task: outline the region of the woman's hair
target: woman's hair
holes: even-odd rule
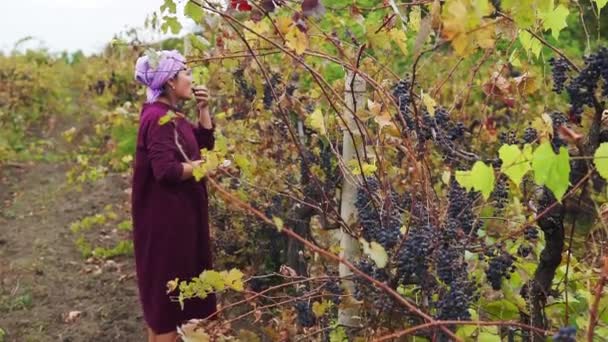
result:
[[[147,54],[142,56],[137,59],[135,67],[135,79],[147,87],[147,102],[153,102],[163,93],[166,82],[176,76],[179,71],[185,68],[186,64],[186,59],[176,50],[164,50],[158,51],[151,54]],[[150,56],[154,56],[151,61]]]

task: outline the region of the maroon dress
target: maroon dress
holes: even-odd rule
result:
[[[132,191],[133,236],[138,288],[145,321],[155,333],[160,334],[174,331],[178,325],[191,318],[205,318],[216,311],[216,299],[213,294],[202,300],[198,298],[186,300],[183,312],[178,302],[171,299],[177,292],[166,294],[167,282],[176,278],[187,280],[200,274],[203,270],[213,268],[208,219],[208,197],[205,177],[198,183],[193,178],[181,180],[184,159],[175,142],[176,130],[180,145],[191,161],[200,159],[200,148],[213,149],[215,125],[210,129],[194,125],[184,118],[177,118],[163,125],[158,120],[173,108],[169,105],[158,101],[144,104],[141,112],[135,160]]]

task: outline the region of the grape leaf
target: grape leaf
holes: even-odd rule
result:
[[[539,13],[539,15],[543,21],[543,26],[546,31],[550,29],[553,36],[557,41],[560,31],[567,26],[566,20],[570,12],[566,7],[561,4],[554,9],[550,12],[543,12]]]
[[[243,281],[242,279],[244,274],[239,270],[235,268],[232,268],[229,272],[223,271],[222,270],[221,275],[224,279],[224,281],[227,287],[239,292],[244,290],[244,286]]]
[[[309,126],[319,133],[324,135],[326,132],[323,115],[320,108],[317,107],[312,114],[307,117],[306,122]]]
[[[598,11],[602,9],[604,7],[605,7],[608,2],[608,0],[594,0],[598,8]]]
[[[435,110],[436,102],[428,93],[424,93],[422,96],[422,99],[425,106],[431,117],[434,117],[435,113]]]
[[[346,334],[345,330],[342,326],[338,326],[334,329],[330,330],[330,342],[348,342],[348,337]]]
[[[456,171],[455,178],[459,184],[469,191],[473,189],[481,192],[485,200],[487,200],[494,188],[495,176],[492,167],[487,165],[481,161],[477,161],[469,171]]]
[[[523,30],[519,32],[519,40],[523,47],[529,55],[531,52],[537,58],[539,57],[542,47],[541,42],[534,37],[528,32]]]
[[[295,51],[299,55],[303,54],[308,46],[308,39],[307,35],[298,29],[297,26],[292,26],[288,32],[285,36],[287,46]]]
[[[315,316],[318,318],[324,315],[327,310],[330,306],[331,305],[329,301],[325,300],[326,301],[320,302],[315,301],[312,306],[312,310]]]
[[[353,175],[359,175],[363,174],[364,176],[368,176],[373,175],[373,173],[377,171],[377,167],[375,164],[371,164],[364,162],[361,163],[362,168],[359,167],[359,163],[357,159],[353,159],[348,162],[348,165]]]
[[[536,149],[533,155],[532,164],[532,169],[534,170],[535,182],[540,185],[546,185],[560,202],[568,187],[570,170],[569,155],[566,147],[560,147],[559,154],[555,154],[551,145],[549,142],[545,142]]]
[[[608,143],[602,143],[597,149],[594,154],[594,159],[593,161],[597,171],[603,179],[608,179]]]
[[[284,226],[284,222],[283,221],[280,217],[275,216],[271,218],[275,224],[277,228],[278,232],[281,232]]]
[[[201,7],[192,1],[188,1],[184,8],[184,15],[193,19],[196,23],[200,23],[202,21],[204,13]]]
[[[172,34],[177,34],[181,31],[182,27],[182,26],[177,17],[173,16],[164,16],[163,19],[164,21],[161,27],[162,32],[165,33],[170,29]]]
[[[165,11],[166,10],[168,10],[169,13],[174,14],[176,13],[176,5],[174,1],[172,0],[165,0],[163,4],[160,8],[161,13]]]
[[[522,152],[517,145],[503,145],[499,150],[499,156],[502,162],[501,171],[506,175],[519,187],[524,175],[531,169],[530,161],[532,157],[532,147],[530,144],[526,144]]]
[[[201,85],[205,84],[207,79],[208,79],[208,69],[204,66],[197,66],[192,68],[192,82],[197,85]]]
[[[534,24],[536,15],[535,11],[531,7],[529,1],[513,0],[503,0],[501,3],[501,9],[505,12],[510,13],[519,28],[523,29],[530,28]]]
[[[361,238],[358,240],[363,244],[364,253],[370,256],[370,257],[376,264],[379,268],[383,268],[387,265],[388,257],[386,250],[381,245],[374,241],[368,243],[365,239]]]
[[[168,111],[166,114],[159,118],[159,125],[164,125],[173,119],[176,115],[173,111]]]

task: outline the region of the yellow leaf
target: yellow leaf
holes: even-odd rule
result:
[[[324,122],[323,113],[322,113],[320,108],[317,107],[311,115],[308,116],[306,120],[309,126],[321,134],[326,134],[326,130]]]
[[[365,239],[361,238],[358,240],[363,244],[364,253],[370,256],[370,257],[376,264],[380,268],[384,268],[386,265],[388,260],[388,256],[386,251],[381,245],[374,241],[368,243]]]
[[[282,219],[276,216],[275,215],[272,219],[276,226],[278,231],[281,232],[284,226],[284,223]]]
[[[243,23],[246,27],[250,28],[253,32],[246,30],[244,31],[245,37],[248,41],[254,41],[259,40],[258,35],[267,36],[270,30],[270,26],[266,20],[262,20],[254,23],[252,20],[248,20]]]
[[[327,301],[323,301],[323,303],[319,302],[314,302],[312,306],[312,310],[315,316],[318,318],[324,315],[327,310],[331,304],[330,303],[330,302],[326,300]]]
[[[167,282],[167,289],[166,293],[168,294],[174,291],[177,287],[179,282],[179,278],[175,278],[174,280],[171,280]]]
[[[226,273],[224,277],[227,287],[239,292],[244,290],[243,277],[244,274],[239,270],[235,268],[232,269]]]
[[[362,168],[359,167],[359,163],[357,159],[353,159],[348,162],[348,165],[353,175],[361,175],[363,172],[363,175],[367,176],[371,175],[377,170],[377,166],[375,164],[371,164],[364,162],[360,163],[362,164]]]
[[[63,132],[62,133],[63,138],[69,143],[71,143],[76,132],[76,128],[75,127],[71,127],[71,128]]]
[[[421,10],[420,6],[413,6],[410,11],[409,15],[408,28],[413,31],[415,32],[419,31],[421,22]]]
[[[495,29],[493,25],[489,25],[485,27],[480,28],[475,31],[475,39],[478,46],[485,49],[493,48],[495,41],[494,37],[495,33]]]
[[[427,110],[431,116],[432,117],[434,117],[435,113],[435,110],[436,102],[428,93],[424,93],[422,97],[423,102],[425,105]]]
[[[299,55],[303,54],[308,46],[308,38],[306,34],[302,32],[294,25],[290,28],[288,32],[285,36],[287,46],[295,51]]]
[[[292,26],[293,21],[291,17],[286,16],[282,16],[276,19],[276,25],[278,29],[281,34],[286,35],[289,31],[291,24]]]
[[[381,108],[381,104],[368,99],[367,102],[368,108],[373,115],[378,115],[380,112]]]
[[[392,41],[395,42],[403,54],[407,56],[407,38],[405,32],[401,29],[395,28],[389,31],[389,35]]]
[[[177,326],[177,331],[181,339],[185,342],[210,342],[210,337],[204,330],[196,321],[190,321],[178,327]]]

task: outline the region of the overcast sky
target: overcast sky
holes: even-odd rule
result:
[[[79,49],[88,54],[100,51],[105,43],[109,43],[115,33],[119,33],[129,27],[143,27],[146,16],[158,9],[163,2],[162,0],[15,0],[0,0],[4,3],[0,7],[0,51],[9,52],[13,47],[15,42],[27,36],[32,36],[37,39],[27,43],[27,47],[43,46],[54,52],[66,50],[73,52]]]

